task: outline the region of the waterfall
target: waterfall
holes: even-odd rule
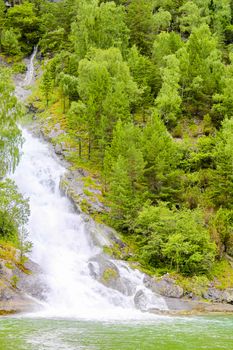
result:
[[[22,154],[20,162],[13,176],[12,176],[22,194],[29,198],[31,212],[28,225],[29,239],[33,244],[33,248],[29,258],[39,264],[43,272],[44,282],[48,288],[45,296],[46,301],[40,314],[48,316],[73,317],[84,319],[139,319],[150,317],[135,308],[135,294],[140,290],[146,298],[145,310],[150,308],[167,309],[166,304],[162,297],[157,296],[144,286],[143,281],[144,275],[137,270],[133,270],[124,262],[113,260],[109,258],[109,262],[115,266],[119,272],[122,285],[126,287],[127,291],[110,288],[94,278],[90,270],[90,262],[94,268],[98,269],[94,258],[102,255],[102,248],[94,244],[93,238],[81,215],[74,211],[73,207],[68,198],[61,194],[59,190],[59,183],[66,170],[57,158],[49,145],[33,136],[24,128],[22,131],[25,142],[22,148]],[[30,84],[33,76],[33,63],[36,52],[36,48],[32,55],[25,80],[25,84]]]
[[[25,87],[31,84],[32,80],[33,80],[34,72],[34,60],[36,56],[38,48],[39,47],[35,46],[28,65],[27,70],[23,84],[24,87],[25,85]]]

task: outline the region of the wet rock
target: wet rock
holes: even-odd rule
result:
[[[150,276],[145,276],[144,281],[144,285],[148,288],[152,290],[154,292],[166,297],[175,298],[180,298],[183,296],[184,292],[182,288],[180,286],[176,285],[175,281],[171,278],[167,276],[163,276],[163,277],[159,279],[148,277]]]
[[[33,275],[29,276],[26,277],[28,278],[20,278],[19,282],[17,283],[17,287],[21,292],[26,293],[26,294],[39,300],[46,300],[46,296],[48,291],[48,287],[46,285],[45,281],[43,280],[43,276]]]
[[[183,310],[188,311],[193,309],[193,307],[197,305],[197,303],[189,300],[184,300],[175,298],[171,298],[165,297],[165,301],[167,305],[169,310],[174,311],[181,311]]]
[[[165,300],[159,295],[147,289],[141,289],[136,292],[136,293],[134,297],[134,303],[136,308],[142,311],[151,311],[155,312],[157,310],[167,310],[167,306]]]
[[[105,285],[106,287],[114,289],[125,295],[133,295],[134,291],[134,287],[131,282],[123,276],[121,276],[118,268],[105,254],[99,254],[89,260],[88,266],[91,276],[101,283]]]
[[[12,291],[9,287],[8,289],[6,286],[0,289],[0,301],[3,302],[7,302],[14,299],[16,297],[16,293]]]
[[[56,144],[54,148],[56,154],[58,155],[62,155],[62,148],[61,144]]]
[[[13,275],[13,272],[11,268],[8,267],[11,266],[7,264],[7,261],[1,259],[0,262],[0,278],[1,278],[7,281],[10,281]]]
[[[28,311],[33,309],[35,305],[35,299],[34,301],[28,296],[32,296],[41,299],[41,292],[42,283],[40,283],[39,272],[39,267],[31,261],[27,262],[24,267],[24,271],[28,273],[24,273],[21,269],[19,269],[17,261],[19,261],[19,251],[15,250],[15,261],[0,260],[0,314],[2,315],[25,311]],[[32,273],[29,274],[29,268]],[[34,270],[34,275],[32,272]]]
[[[143,290],[139,290],[139,292],[138,290],[134,297],[134,303],[136,308],[143,311],[147,311],[148,307],[147,309],[147,298]]]
[[[30,273],[26,274],[19,270],[14,271],[14,274],[18,277],[17,288],[20,292],[25,293],[35,298],[40,300],[44,300],[46,299],[46,295],[48,291],[48,288],[44,279],[43,273],[39,265],[34,262],[30,260],[29,261],[25,263],[25,267],[29,272]]]

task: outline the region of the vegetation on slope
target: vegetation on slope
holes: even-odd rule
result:
[[[1,12],[1,50],[7,56],[28,54],[39,39],[39,47],[44,66],[44,73],[40,81],[40,90],[33,103],[41,109],[51,125],[59,122],[66,131],[65,141],[77,150],[70,154],[73,164],[97,171],[101,180],[104,199],[110,209],[107,221],[124,234],[133,246],[138,260],[149,269],[159,268],[164,271],[175,271],[186,275],[205,274],[210,277],[217,269],[215,265],[229,267],[220,262],[233,255],[233,161],[232,157],[233,135],[233,100],[232,96],[233,70],[233,4],[231,0],[194,0],[190,1],[148,0],[112,1],[90,0],[63,0],[55,3],[43,0],[25,1]]]
[[[27,235],[25,227],[29,213],[29,208],[28,203],[18,191],[13,181],[6,178],[7,174],[11,171],[13,171],[19,159],[19,147],[22,142],[21,132],[17,125],[17,121],[21,114],[21,107],[14,95],[14,88],[11,79],[10,80],[11,73],[8,69],[1,67],[0,70],[0,93],[1,97],[0,102],[0,259],[11,261],[15,260],[15,251],[12,247],[19,249],[22,257],[25,251],[27,243],[24,241]]]

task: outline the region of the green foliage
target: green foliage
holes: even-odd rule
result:
[[[162,70],[162,80],[163,80],[161,88],[157,97],[155,101],[156,108],[158,111],[158,113],[165,122],[166,124],[170,124],[175,122],[180,112],[180,108],[182,100],[179,94],[179,90],[180,86],[179,87],[180,73],[179,62],[175,55],[166,56],[166,66]]]
[[[11,27],[9,30],[3,30],[1,34],[1,46],[4,52],[9,55],[19,55],[20,53],[20,47],[18,39],[19,35],[16,35]]]
[[[114,134],[111,148],[108,149],[105,157],[104,174],[109,187],[108,197],[111,203],[112,212],[111,214],[118,226],[128,226],[140,206],[140,203],[145,193],[143,195],[144,169],[145,165],[142,152],[140,149],[140,142],[141,134],[139,129],[130,124],[123,125],[121,122],[118,122]]]
[[[221,205],[227,207],[232,208],[233,202],[233,155],[232,151],[233,143],[233,118],[225,119],[222,125],[222,127],[217,136],[216,144],[214,152],[214,156],[216,167],[212,189],[212,197],[214,198],[215,204],[219,206]]]
[[[164,13],[163,11],[156,15],[153,14],[154,6],[154,2],[151,0],[132,0],[127,7],[127,23],[130,30],[130,37],[131,43],[136,45],[141,51],[144,54],[150,55],[151,51],[151,47],[153,40],[155,36],[155,30],[159,31],[160,28],[166,28],[170,21],[170,17],[168,13]]]
[[[171,267],[175,268],[178,273],[180,271],[186,274],[201,273],[207,272],[211,267],[214,261],[216,249],[215,244],[211,242],[209,233],[205,227],[201,212],[197,210],[194,211],[186,210],[179,211],[175,210],[171,210],[163,204],[156,207],[147,206],[140,212],[136,222],[136,232],[142,237],[143,245],[141,256],[150,264],[154,266],[158,266],[162,264],[166,264]]]
[[[18,147],[21,142],[21,133],[17,125],[17,121],[20,116],[21,112],[21,108],[14,94],[14,88],[11,81],[10,76],[10,72],[6,69],[0,68],[0,93],[1,97],[0,102],[0,178],[4,176],[8,171],[14,169],[19,157]]]
[[[116,278],[117,278],[117,271],[111,268],[107,268],[104,272],[102,277],[103,281],[103,282],[107,283]]]
[[[204,115],[208,109],[208,104],[211,108],[213,94],[221,89],[221,80],[223,72],[223,65],[221,61],[221,54],[217,47],[218,45],[216,38],[212,35],[208,26],[207,25],[203,25],[193,30],[185,46],[176,53],[180,63],[181,78],[180,79],[181,93],[183,97],[183,104],[188,106],[185,108],[192,113]]]
[[[224,253],[231,255],[229,256],[233,256],[233,210],[226,209],[220,208],[212,218],[210,222],[211,231],[212,235],[215,240],[218,247],[219,257],[222,258]]]
[[[41,87],[42,92],[46,99],[46,102],[48,108],[48,104],[51,93],[52,92],[53,84],[51,73],[50,71],[46,71],[43,75],[40,87]]]
[[[13,275],[11,279],[11,284],[13,288],[17,288],[17,284],[19,281],[19,277],[17,275]]]
[[[153,95],[156,89],[157,93],[157,80],[156,69],[154,65],[149,58],[146,57],[139,53],[139,51],[136,46],[133,46],[130,51],[128,57],[128,63],[132,77],[137,84],[140,90],[140,95],[137,101],[137,109],[143,116],[143,120],[145,123],[146,114],[148,114],[147,110],[153,103]]]
[[[40,21],[36,14],[35,6],[32,2],[24,1],[23,3],[10,8],[7,13],[7,23],[8,27],[14,28],[14,31],[18,33],[20,37],[20,42],[22,47],[24,51],[28,52],[37,42],[40,34],[39,29],[39,25]]]
[[[12,68],[14,73],[19,74],[17,73],[24,74],[25,74],[27,69],[27,67],[25,63],[23,62],[19,62],[14,63],[14,64]]]
[[[197,3],[194,2],[196,1],[186,1],[179,9],[180,15],[181,15],[179,19],[181,32],[186,33],[191,33],[194,29],[199,27],[203,24],[209,24],[209,20],[210,22],[209,16],[205,16],[207,9],[204,10],[201,4]]]
[[[121,48],[123,52],[126,49],[128,41],[128,29],[125,23],[125,9],[121,6],[116,6],[114,2],[101,3],[97,0],[84,1],[82,0],[78,2],[77,16],[76,20],[72,25],[71,40],[74,45],[75,51],[80,59],[84,58],[90,48],[96,48],[107,49],[111,47],[116,47]]]
[[[186,293],[191,293],[197,296],[203,297],[203,295],[207,290],[209,288],[210,282],[208,278],[206,276],[202,275],[198,276],[194,275],[194,276],[188,278],[184,276],[181,277],[180,275],[177,280],[177,281],[182,288],[183,288]]]
[[[152,118],[148,122],[143,132],[142,139],[142,147],[144,159],[146,165],[145,170],[146,181],[148,185],[150,196],[153,200],[157,198],[166,200],[171,200],[177,190],[179,191],[179,187],[177,185],[177,180],[179,183],[179,175],[176,171],[176,166],[180,159],[180,151],[178,146],[173,141],[165,126],[159,117],[155,113]]]
[[[10,241],[19,245],[20,243],[21,235],[25,234],[24,230],[24,226],[27,221],[29,213],[29,208],[27,200],[24,199],[21,194],[18,193],[16,187],[12,181],[8,179],[3,182],[0,182],[0,238]]]
[[[233,288],[233,269],[229,261],[225,259],[220,260],[222,261],[216,261],[213,266],[211,271],[211,275],[210,276],[214,279],[216,284],[219,289]]]
[[[111,139],[114,126],[119,119],[124,121],[131,120],[130,109],[136,97],[138,90],[136,85],[131,78],[128,66],[123,60],[122,56],[119,49],[112,48],[107,50],[93,50],[88,57],[80,61],[79,68],[78,91],[80,99],[76,106],[77,116],[76,118],[86,124],[88,132],[89,152],[89,158],[91,153],[91,149],[96,145],[100,150],[100,156],[103,158],[104,150]]]
[[[70,157],[75,166],[98,169],[103,195],[110,210],[108,215],[112,225],[125,233],[136,247],[138,256],[145,269],[176,270],[186,275],[201,274],[210,274],[214,260],[233,255],[232,218],[233,179],[232,140],[233,95],[232,42],[233,5],[231,0],[191,0],[187,1],[155,0],[108,1],[96,0],[64,0],[57,2],[35,0],[17,5],[5,12],[5,5],[0,1],[1,50],[8,55],[19,55],[20,51],[29,52],[34,44],[39,41],[39,48],[46,57],[46,64],[40,87],[40,101],[35,102],[50,116],[49,125],[60,123],[75,150]],[[17,163],[18,153],[17,149],[20,139],[15,122],[8,124],[9,117],[0,116],[0,129],[5,130],[7,137],[2,138],[0,157],[2,176]],[[205,276],[192,277],[191,289],[202,291],[206,286]],[[90,203],[85,199],[82,204],[83,211],[90,211]],[[10,92],[2,91],[10,100],[14,98]],[[85,188],[87,196],[92,194]]]

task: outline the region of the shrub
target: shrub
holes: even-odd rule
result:
[[[164,204],[160,204],[156,207],[152,206],[145,206],[140,213],[136,221],[136,231],[141,237],[141,241],[143,244],[143,248],[141,251],[141,258],[147,263],[155,267],[160,266],[167,265],[179,272],[186,274],[203,273],[209,271],[214,261],[216,253],[216,245],[211,240],[210,235],[206,227],[200,211],[197,209],[192,211],[187,209],[183,210],[170,209]]]

